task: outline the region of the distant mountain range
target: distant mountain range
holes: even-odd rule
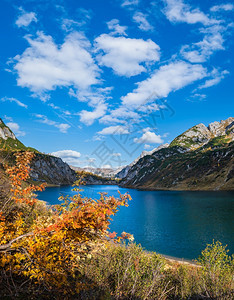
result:
[[[3,162],[7,161],[12,162],[13,154],[16,150],[29,150],[35,152],[35,157],[31,165],[31,178],[35,181],[44,181],[50,184],[72,184],[76,179],[76,171],[85,171],[87,184],[111,184],[120,183],[120,185],[125,187],[158,190],[234,190],[234,118],[231,117],[226,120],[218,122],[214,122],[206,126],[202,123],[192,127],[177,137],[169,144],[161,145],[151,151],[143,151],[141,155],[129,165],[117,170],[100,168],[96,169],[92,168],[80,168],[70,166],[57,157],[41,153],[35,149],[26,146],[19,141],[9,127],[8,128],[0,118],[0,174],[3,174]],[[112,181],[113,176],[119,180]],[[98,176],[107,177],[102,178]]]
[[[116,177],[116,175],[122,168],[117,169],[111,168],[103,168],[85,167],[77,167],[70,165],[71,169],[74,169],[72,170],[80,172],[82,171],[94,174],[95,175],[109,178],[114,177]]]
[[[122,179],[120,185],[127,187],[157,190],[234,190],[234,158],[233,154],[234,146],[234,118],[231,117],[226,120],[219,122],[213,122],[206,127],[204,124],[199,124],[189,129],[177,137],[168,145],[164,145],[148,153],[144,151],[141,156],[131,164],[122,169],[116,176]]]

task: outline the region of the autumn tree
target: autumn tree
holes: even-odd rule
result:
[[[72,197],[65,196],[60,199],[62,203],[53,207],[47,208],[46,212],[41,213],[41,208],[34,192],[44,188],[44,185],[37,186],[25,183],[29,178],[30,169],[29,164],[33,157],[33,152],[16,152],[16,164],[13,166],[8,166],[6,170],[11,184],[11,198],[17,203],[19,203],[24,210],[15,215],[11,220],[7,220],[2,211],[0,213],[0,268],[4,270],[4,274],[14,279],[15,277],[20,278],[26,281],[30,281],[48,291],[58,291],[64,293],[77,293],[84,288],[82,280],[78,280],[82,266],[82,262],[91,257],[94,250],[98,248],[104,247],[109,240],[118,241],[129,237],[126,233],[121,237],[115,238],[115,233],[108,233],[111,216],[115,214],[120,206],[127,206],[130,198],[129,194],[123,195],[119,194],[119,199],[102,193],[99,199],[95,200],[82,196],[78,187],[73,188],[77,193]],[[33,222],[28,222],[30,215]]]

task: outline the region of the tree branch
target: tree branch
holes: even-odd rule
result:
[[[33,233],[31,232],[29,233],[28,233],[21,235],[16,238],[15,238],[8,243],[3,245],[0,245],[0,252],[2,252],[10,250],[12,244],[17,241],[25,237],[27,237],[33,235]]]

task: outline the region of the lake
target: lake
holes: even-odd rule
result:
[[[111,225],[111,231],[116,231],[119,235],[124,231],[133,234],[136,242],[141,244],[146,250],[155,251],[162,254],[185,259],[193,259],[197,258],[205,247],[207,243],[212,243],[213,239],[228,245],[229,254],[234,253],[234,192],[214,191],[210,192],[170,191],[146,191],[122,188],[117,186],[109,185],[89,185],[82,187],[82,195],[94,198],[99,198],[99,192],[105,192],[109,195],[118,196],[118,189],[122,194],[129,192],[133,200],[129,202],[129,207],[121,207],[118,213],[113,218]],[[60,187],[51,187],[42,192],[38,193],[38,198],[45,201],[49,204],[56,204],[61,203],[57,200],[60,195],[73,194],[71,186],[62,186]]]

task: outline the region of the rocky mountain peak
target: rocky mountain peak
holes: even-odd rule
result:
[[[206,144],[213,138],[227,135],[232,141],[234,137],[233,133],[234,129],[234,118],[232,117],[231,117],[226,120],[223,120],[219,122],[217,121],[213,122],[208,125],[208,127],[201,123],[192,127],[177,137],[171,142],[170,147],[176,146],[180,146],[185,148],[189,150],[193,150],[198,148]]]
[[[209,130],[214,137],[223,136],[221,135],[229,134],[227,135],[233,134],[234,128],[234,118],[232,117],[230,117],[226,120],[221,120],[220,122],[216,121],[212,123],[209,124],[208,127]]]
[[[16,140],[16,138],[14,134],[9,128],[9,127],[6,126],[2,120],[1,118],[0,120],[0,138],[5,139],[3,140],[7,140],[9,138],[13,138],[11,139]]]

